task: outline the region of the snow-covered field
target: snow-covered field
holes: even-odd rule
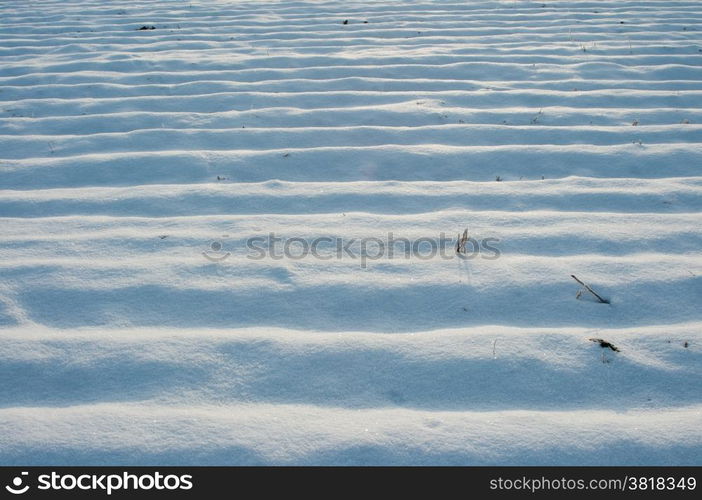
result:
[[[698,1],[279,1],[10,1],[0,3],[0,464],[619,464],[702,465],[702,10]],[[438,238],[443,231],[449,239],[447,258],[356,258],[252,259],[246,242],[253,237],[313,238]],[[460,259],[452,249],[464,228],[476,239],[493,238],[500,258]],[[612,303],[603,305],[571,278],[572,273]],[[620,350],[602,347],[590,338],[605,339]]]

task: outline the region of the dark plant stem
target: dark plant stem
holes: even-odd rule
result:
[[[593,290],[587,285],[580,280],[574,275],[570,276],[581,285],[589,292],[594,296],[597,298],[600,303],[608,304],[611,303],[607,300],[603,298]]]

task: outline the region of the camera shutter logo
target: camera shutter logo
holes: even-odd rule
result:
[[[7,491],[13,494],[18,495],[26,493],[29,489],[29,484],[22,487],[23,481],[23,476],[27,476],[29,472],[21,472],[21,476],[16,476],[12,481],[12,486],[9,485],[5,486]]]
[[[203,251],[202,254],[204,257],[212,262],[221,262],[227,258],[232,254],[229,252],[224,252],[222,249],[223,247],[221,242],[217,241],[213,241],[210,246],[210,251]]]

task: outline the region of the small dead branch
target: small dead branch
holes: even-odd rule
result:
[[[464,253],[465,255],[466,251],[465,246],[468,240],[468,232],[467,228],[466,228],[461,236],[459,233],[458,237],[456,249],[456,253]]]
[[[582,286],[597,299],[600,303],[608,304],[611,302],[610,301],[603,298],[593,290],[587,285],[580,280],[574,275],[571,275],[572,278]],[[579,291],[577,295],[576,294],[576,298],[580,298],[582,291]]]
[[[621,352],[619,351],[621,350],[611,343],[603,339],[599,338],[590,338],[587,340],[597,343],[603,348],[608,348],[615,352]]]

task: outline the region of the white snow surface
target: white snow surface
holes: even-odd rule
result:
[[[702,465],[702,11],[698,1],[427,1],[201,1],[11,0],[0,3],[0,465],[192,464]],[[438,258],[320,259],[251,259],[245,243],[251,237],[344,238],[453,238],[467,228],[471,236],[498,238],[499,259]],[[599,303],[570,277],[574,274],[611,302]],[[216,241],[229,256],[218,263],[206,258]],[[600,346],[593,338],[609,341],[619,352]]]

